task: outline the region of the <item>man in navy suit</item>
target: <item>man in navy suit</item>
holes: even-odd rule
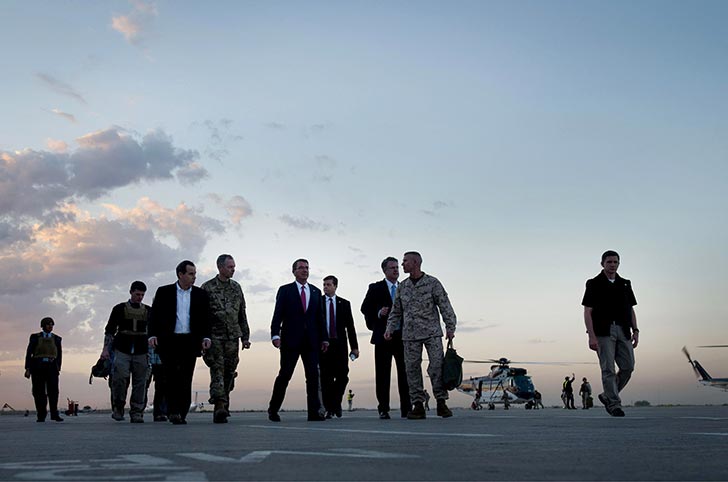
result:
[[[326,418],[331,418],[335,415],[339,419],[342,415],[342,402],[349,380],[348,376],[349,370],[348,364],[350,355],[354,361],[359,355],[358,344],[350,302],[336,295],[338,280],[334,275],[324,277],[323,289],[325,296],[323,300],[327,331],[329,340],[329,346],[327,351],[321,355],[320,364],[321,387],[323,403],[326,410]]]
[[[388,257],[380,264],[386,278],[369,285],[368,291],[362,304],[360,311],[364,314],[367,326],[372,332],[371,343],[375,345],[375,381],[379,415],[381,419],[390,419],[390,384],[392,360],[396,361],[397,378],[401,417],[406,417],[411,408],[404,357],[402,334],[401,329],[394,331],[391,340],[385,340],[383,336],[386,329],[387,321],[398,285],[399,270],[397,258]]]
[[[169,419],[173,424],[186,424],[186,418],[191,402],[192,380],[197,357],[201,356],[202,351],[211,348],[211,328],[208,295],[203,289],[193,286],[196,279],[196,267],[191,261],[185,260],[177,265],[176,272],[178,279],[176,283],[159,287],[154,297],[148,329],[150,346],[158,353],[165,368],[166,380],[168,389],[167,400]]]
[[[329,344],[322,309],[322,297],[319,289],[307,283],[309,275],[309,262],[304,259],[297,259],[291,267],[295,279],[293,283],[281,286],[277,292],[275,308],[271,324],[271,340],[273,345],[280,350],[280,369],[275,381],[268,411],[269,421],[280,422],[279,411],[284,399],[287,386],[294,372],[299,356],[302,360],[305,369],[308,421],[319,421],[325,419],[320,413],[320,403],[318,393],[318,350],[326,351]]]

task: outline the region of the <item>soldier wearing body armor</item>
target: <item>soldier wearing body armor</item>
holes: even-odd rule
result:
[[[210,403],[214,404],[213,423],[226,423],[229,416],[230,393],[233,389],[239,358],[239,339],[242,343],[242,350],[250,347],[250,332],[246,314],[246,304],[240,284],[232,279],[235,271],[235,260],[228,254],[222,254],[217,259],[218,275],[204,283],[200,286],[208,293],[211,314],[211,347],[204,354],[203,358],[210,371]]]
[[[47,316],[40,321],[42,332],[31,334],[26,352],[24,376],[32,380],[32,393],[36,404],[37,422],[45,422],[49,408],[51,420],[58,422],[63,421],[58,412],[59,384],[59,374],[61,370],[62,356],[61,337],[53,334],[54,320]]]
[[[145,408],[148,371],[148,346],[147,327],[151,307],[142,303],[146,290],[146,285],[140,281],[134,281],[130,288],[130,298],[127,302],[118,304],[113,308],[105,330],[104,344],[101,359],[113,359],[110,378],[112,407],[112,418],[117,421],[123,421],[128,388],[131,380],[132,391],[129,403],[130,422],[135,423],[143,423],[143,413]]]

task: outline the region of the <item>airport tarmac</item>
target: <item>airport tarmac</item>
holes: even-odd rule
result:
[[[33,416],[0,415],[1,448],[0,459],[0,480],[125,480],[219,481],[224,480],[696,480],[728,480],[728,406],[710,407],[656,407],[626,408],[626,418],[612,418],[601,408],[568,411],[563,409],[474,411],[456,408],[451,419],[440,419],[430,410],[427,420],[411,421],[403,419],[379,420],[376,412],[365,410],[344,413],[341,419],[307,423],[305,412],[281,412],[282,423],[270,423],[263,412],[234,412],[228,424],[211,424],[211,413],[190,413],[187,426],[152,421],[148,414],[143,425],[112,421],[108,413],[83,414],[57,422],[36,423]]]

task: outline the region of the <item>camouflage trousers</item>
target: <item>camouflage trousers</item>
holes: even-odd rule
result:
[[[234,389],[234,381],[239,360],[239,339],[228,340],[212,339],[211,346],[205,353],[203,357],[204,362],[210,368],[210,397],[209,402],[213,404],[218,400],[225,402],[226,406],[229,404],[229,393]]]
[[[442,380],[442,376],[444,356],[442,341],[442,337],[431,337],[423,340],[407,341],[403,341],[404,349],[404,355],[410,398],[412,403],[418,402],[425,403],[426,397],[424,390],[422,372],[422,347],[424,346],[427,351],[428,363],[427,372],[430,378],[434,395],[437,400],[443,399],[448,399],[448,393],[444,388]]]

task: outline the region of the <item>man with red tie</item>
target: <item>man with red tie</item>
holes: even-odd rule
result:
[[[342,402],[349,379],[348,374],[349,370],[348,363],[350,355],[353,361],[359,356],[358,344],[350,302],[336,295],[338,280],[334,275],[324,277],[323,290],[325,295],[324,300],[324,309],[329,345],[328,350],[320,356],[320,372],[323,403],[326,411],[326,418],[342,417]]]
[[[295,278],[295,282],[279,287],[271,325],[271,340],[273,345],[280,350],[280,369],[275,381],[268,411],[268,419],[274,422],[281,422],[279,411],[282,405],[287,387],[300,357],[303,361],[306,383],[308,421],[320,421],[325,419],[320,413],[320,402],[318,394],[319,378],[318,374],[319,350],[326,353],[329,343],[322,308],[322,300],[321,291],[307,282],[309,275],[309,262],[304,259],[297,259],[292,266],[292,271]]]

